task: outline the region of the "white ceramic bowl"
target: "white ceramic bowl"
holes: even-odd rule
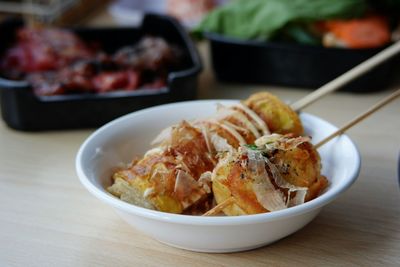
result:
[[[359,173],[360,163],[360,156],[354,144],[348,137],[344,135],[333,140],[319,149],[323,166],[322,173],[328,177],[330,184],[326,191],[319,197],[301,205],[278,211],[262,214],[232,217],[206,217],[171,214],[146,209],[123,202],[110,194],[105,189],[111,182],[110,178],[114,168],[122,162],[130,162],[135,155],[141,155],[147,150],[152,139],[165,127],[177,123],[183,119],[190,120],[197,118],[201,118],[214,113],[217,102],[228,105],[238,102],[231,100],[220,101],[207,100],[175,103],[150,108],[129,114],[113,121],[94,132],[82,145],[77,155],[76,162],[76,169],[82,184],[96,197],[115,208],[118,214],[126,221],[137,229],[158,240],[173,246],[194,251],[211,252],[230,252],[246,250],[266,245],[289,235],[300,229],[312,220],[322,208],[337,197],[355,181]],[[336,127],[325,121],[315,116],[307,114],[300,114],[307,134],[313,136],[313,142],[317,142],[334,131]]]

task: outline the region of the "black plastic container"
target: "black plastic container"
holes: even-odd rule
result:
[[[167,87],[159,89],[142,89],[129,92],[125,91],[100,94],[83,94],[48,96],[38,96],[34,94],[29,83],[22,81],[11,81],[0,78],[0,99],[2,116],[7,125],[15,129],[29,131],[65,129],[98,127],[122,115],[147,107],[160,104],[178,101],[190,100],[196,98],[197,82],[197,77],[202,68],[201,60],[191,40],[181,25],[173,18],[161,15],[147,14],[144,18],[141,26],[137,28],[128,27],[108,28],[77,28],[72,30],[83,39],[89,41],[95,41],[101,44],[102,49],[107,52],[112,52],[123,46],[135,44],[142,37],[146,35],[159,36],[183,49],[185,61],[181,70],[169,73]],[[23,26],[23,22],[16,20],[7,20],[0,25],[0,55],[14,41],[16,29]],[[167,114],[159,114],[163,116]]]
[[[210,42],[213,67],[218,80],[226,82],[255,83],[269,84],[300,87],[317,88],[339,76],[377,53],[383,49],[351,49],[329,48],[288,43],[281,43],[238,40],[207,32],[206,37]],[[357,92],[364,92],[381,90],[388,86],[395,74],[400,62],[400,55],[391,59],[343,87],[342,90]]]

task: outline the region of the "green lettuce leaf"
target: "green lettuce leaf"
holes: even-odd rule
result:
[[[358,17],[364,14],[367,8],[367,4],[365,0],[235,0],[228,4],[214,10],[207,15],[194,31],[196,35],[200,36],[205,32],[210,32],[241,39],[252,39],[269,40],[280,30],[290,23],[291,24],[298,22],[306,23],[323,20],[340,18],[344,19]]]

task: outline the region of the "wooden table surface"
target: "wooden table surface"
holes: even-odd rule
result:
[[[397,168],[400,148],[400,102],[396,101],[347,132],[358,146],[362,157],[362,166],[359,178],[349,190],[323,210],[317,218],[300,231],[267,247],[245,252],[229,254],[211,254],[197,253],[169,247],[146,236],[131,227],[119,218],[112,208],[104,204],[88,193],[80,183],[75,172],[74,161],[79,146],[95,130],[82,130],[30,133],[14,131],[0,121],[0,266],[220,266],[400,266],[400,199]],[[337,125],[341,125],[393,91],[394,87],[383,92],[367,94],[334,93],[307,108],[306,112],[318,115]],[[204,58],[205,70],[200,77],[199,99],[218,98],[242,99],[259,90],[267,90],[288,101],[295,101],[311,91],[270,86],[226,85],[215,82],[207,57]],[[198,45],[203,56],[208,54],[206,43]]]

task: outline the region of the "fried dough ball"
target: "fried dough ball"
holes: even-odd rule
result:
[[[242,154],[238,153],[233,158],[226,158],[218,164],[214,170],[212,178],[212,188],[215,200],[217,204],[221,203],[232,196],[234,197],[235,201],[232,205],[230,205],[223,209],[224,214],[232,216],[261,213],[268,212],[259,202],[253,188],[253,180],[247,169],[241,164],[242,160],[246,160],[246,158],[242,158]]]
[[[244,101],[244,104],[256,113],[267,125],[271,133],[286,134],[290,133],[296,135],[294,136],[299,136],[303,134],[303,128],[300,119],[296,113],[287,105],[280,100],[275,96],[267,92],[260,92],[250,96],[247,100]]]
[[[311,143],[307,142],[298,145],[298,146],[288,150],[277,150],[270,159],[271,163],[273,163],[279,171],[283,179],[296,186],[303,187],[307,187],[308,191],[304,201],[308,201],[318,196],[327,185],[327,179],[320,174],[321,169],[320,156]]]
[[[326,178],[321,175],[321,166],[319,154],[306,137],[295,137],[288,135],[274,135],[264,136],[256,140],[256,145],[240,147],[236,153],[228,153],[222,158],[214,169],[212,177],[212,189],[217,204],[221,203],[230,197],[234,197],[234,204],[222,209],[226,215],[241,215],[261,213],[283,209],[303,203],[317,197],[326,187],[328,183]]]
[[[201,132],[186,122],[183,122],[176,126],[172,127],[170,137],[163,146],[154,149],[147,152],[143,158],[134,164],[130,168],[116,172],[113,176],[114,184],[108,188],[108,191],[124,200],[133,204],[166,212],[175,213],[181,213],[193,204],[198,202],[203,199],[207,199],[208,194],[211,193],[210,186],[207,182],[206,176],[212,171],[215,164],[211,158],[205,141]]]

